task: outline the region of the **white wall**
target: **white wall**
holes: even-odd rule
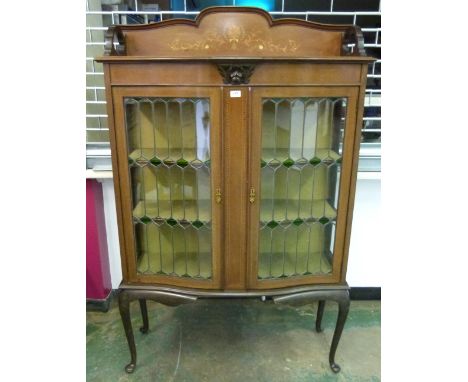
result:
[[[110,271],[112,287],[113,289],[117,289],[122,279],[122,270],[121,265],[118,232],[116,212],[114,190],[112,177],[109,179],[102,179],[101,181],[103,189],[104,209],[105,218],[109,259]]]
[[[355,207],[348,265],[347,281],[350,286],[359,287],[381,287],[380,248],[380,183],[380,173],[364,173],[358,173]],[[120,257],[114,193],[112,179],[101,179],[103,187],[104,209],[108,242],[108,248],[112,288],[117,289],[122,279],[122,275]]]
[[[380,217],[380,206],[381,184],[380,173],[358,173],[358,175],[355,204],[353,216],[353,221],[349,256],[347,277],[348,285],[356,287],[380,287],[382,280],[380,241],[381,222]]]

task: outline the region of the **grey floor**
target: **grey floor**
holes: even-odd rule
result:
[[[128,376],[123,369],[130,358],[116,302],[112,302],[108,313],[87,312],[87,381],[198,381],[235,382],[262,381],[380,381],[380,301],[352,301],[349,316],[337,351],[336,360],[343,370],[335,375],[328,366],[328,353],[338,308],[334,302],[327,303],[322,324],[324,330],[321,334],[315,332],[316,303],[300,307],[275,305],[269,301],[235,299],[231,300],[204,300],[174,308],[148,301],[150,331],[145,336],[138,331],[141,321],[138,302],[132,303],[132,317],[138,356],[136,372]]]

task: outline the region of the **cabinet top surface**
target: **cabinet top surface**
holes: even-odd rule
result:
[[[136,25],[117,25],[109,27],[106,33],[104,56],[96,58],[97,62],[145,62],[179,60],[201,61],[226,60],[232,61],[243,60],[261,61],[276,60],[284,60],[324,62],[368,62],[374,59],[365,55],[362,34],[359,27],[352,25],[332,25],[315,23],[298,19],[283,19],[273,20],[268,12],[258,8],[248,7],[211,7],[202,11],[195,20],[181,19],[173,19],[155,23]]]

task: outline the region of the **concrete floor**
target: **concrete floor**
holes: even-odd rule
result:
[[[116,302],[112,302],[108,313],[87,312],[87,381],[212,381],[216,382],[307,381],[380,381],[380,301],[352,301],[349,316],[337,351],[336,360],[343,370],[335,375],[328,366],[328,353],[338,308],[334,302],[327,303],[322,323],[324,331],[320,334],[315,332],[316,303],[300,307],[276,305],[269,301],[235,299],[231,300],[202,300],[195,303],[172,308],[148,301],[150,331],[147,335],[140,334],[141,319],[138,302],[132,302],[132,319],[137,350],[137,368],[132,375],[125,374],[124,367],[130,360],[128,349]]]

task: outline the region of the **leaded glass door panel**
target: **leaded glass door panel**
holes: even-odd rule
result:
[[[259,88],[253,90],[250,168],[250,200],[249,277],[250,287],[265,288],[316,283],[336,282],[340,279],[348,200],[348,190],[352,165],[352,151],[355,128],[354,120],[357,89],[353,88]],[[345,152],[342,147],[350,147]]]
[[[120,88],[114,90],[114,96],[119,100],[115,103],[122,106],[116,109],[117,135],[120,157],[128,160],[119,162],[119,174],[131,195],[123,197],[126,246],[129,276],[136,282],[153,282],[204,288],[219,288],[220,277],[219,270],[222,187],[220,179],[220,90],[213,88],[152,88]]]

